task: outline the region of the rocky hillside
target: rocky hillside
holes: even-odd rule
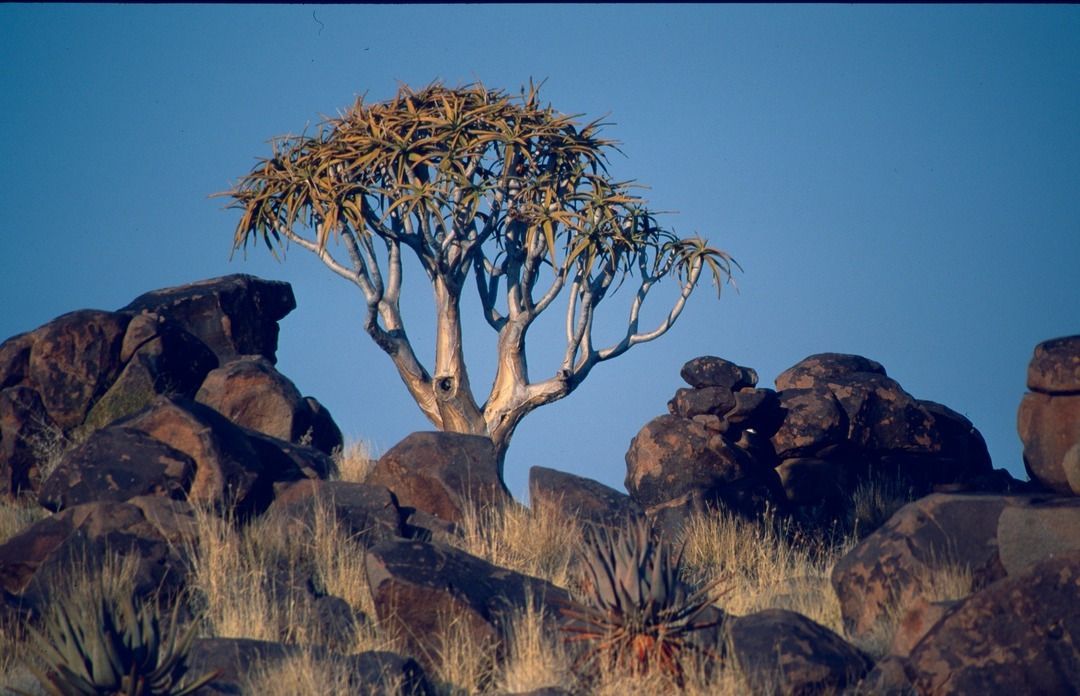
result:
[[[530,475],[531,505],[549,505],[588,530],[595,550],[627,544],[641,552],[624,583],[645,583],[625,597],[616,583],[605,596],[603,571],[585,583],[563,586],[498,566],[449,544],[477,511],[518,508],[500,479],[494,448],[484,437],[416,432],[384,453],[364,482],[337,481],[334,472],[343,437],[329,412],[274,368],[278,321],[296,306],[288,284],[239,275],[146,293],[118,311],[75,311],[0,344],[0,494],[10,504],[30,500],[48,512],[0,545],[1,612],[7,621],[34,622],[44,615],[73,559],[120,553],[136,563],[134,592],[141,597],[179,598],[191,581],[194,521],[200,510],[249,527],[274,514],[309,527],[317,505],[327,505],[361,553],[373,615],[366,616],[310,579],[284,582],[283,598],[306,605],[342,632],[370,622],[400,637],[397,650],[351,654],[356,689],[369,694],[392,673],[403,692],[433,690],[446,627],[436,619],[451,615],[499,661],[507,656],[507,617],[533,603],[580,645],[579,667],[611,647],[612,636],[595,630],[653,597],[684,604],[700,588],[676,575],[662,582],[682,589],[663,596],[660,578],[679,563],[662,550],[700,516],[718,510],[750,520],[782,520],[791,540],[853,540],[830,574],[843,622],[835,631],[782,607],[736,615],[709,601],[679,619],[678,639],[629,635],[625,652],[658,667],[683,684],[679,656],[690,653],[715,665],[736,664],[752,691],[762,693],[1004,693],[1075,694],[1080,673],[1080,335],[1036,346],[1018,419],[1029,482],[995,469],[974,424],[945,405],[913,397],[874,360],[843,354],[811,355],[777,377],[775,389],[761,387],[755,370],[709,355],[689,361],[680,372],[687,385],[629,443],[625,492],[557,469],[534,468]],[[296,645],[231,638],[196,639],[189,660],[195,671],[220,670],[219,679],[198,693],[239,693],[252,662],[283,659]],[[878,520],[858,506],[871,490],[892,490],[911,502]],[[961,597],[942,602],[931,589],[945,568],[962,569],[969,581]],[[899,626],[886,645],[865,650],[885,620]],[[612,550],[610,564],[630,562]],[[675,622],[671,613],[649,621]]]

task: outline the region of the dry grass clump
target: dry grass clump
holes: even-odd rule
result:
[[[353,608],[371,617],[374,613],[370,592],[367,587],[363,548],[347,534],[326,505],[316,505],[314,517],[305,524],[273,515],[265,515],[242,527],[207,510],[198,511],[199,543],[192,551],[194,570],[192,584],[204,611],[208,633],[218,637],[240,637],[300,644],[324,644],[333,642],[313,619],[307,605],[295,601],[307,584],[314,583],[320,593],[342,598]],[[386,648],[371,628],[360,627],[355,645],[349,646],[350,651]]]
[[[507,655],[499,674],[497,683],[501,690],[508,693],[521,693],[547,688],[558,688],[569,690],[575,686],[575,680],[572,672],[573,658],[563,638],[535,602],[531,601],[512,618],[506,637]]]
[[[255,666],[249,673],[246,682],[246,693],[264,696],[294,696],[308,694],[349,694],[355,691],[350,680],[349,667],[343,660],[312,655],[311,651],[303,650],[298,654],[279,661]],[[394,684],[386,684],[386,691],[381,693],[398,693]]]
[[[719,581],[719,589],[725,590],[723,608],[726,612],[743,615],[771,608],[787,609],[798,612],[842,635],[843,631],[839,603],[830,585],[832,566],[855,544],[851,539],[831,542],[811,538],[798,533],[788,524],[768,514],[763,521],[748,520],[726,511],[718,510],[695,514],[684,528],[684,560],[690,580],[698,585]]]
[[[21,498],[11,503],[0,504],[0,544],[4,543],[35,522],[48,516],[48,511],[40,506],[33,500],[29,498]]]
[[[340,450],[335,450],[333,457],[336,467],[334,479],[349,482],[364,483],[373,470],[379,458],[371,444],[364,440],[357,440],[346,443]]]
[[[859,482],[852,494],[850,505],[850,519],[848,523],[853,537],[861,539],[880,527],[899,509],[915,499],[915,493],[913,489],[895,477],[871,476]]]
[[[504,568],[548,581],[557,586],[565,588],[572,584],[575,549],[582,539],[581,525],[576,520],[569,517],[556,505],[538,501],[530,508],[514,503],[502,507],[466,508],[461,536],[454,541],[462,550]]]

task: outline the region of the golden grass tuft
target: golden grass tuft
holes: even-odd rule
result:
[[[342,598],[354,609],[373,617],[374,609],[366,578],[363,549],[340,525],[327,505],[317,504],[313,518],[305,523],[269,513],[242,527],[207,510],[198,510],[199,543],[192,551],[194,574],[192,584],[199,597],[209,633],[218,637],[241,637],[301,644],[324,644],[333,642],[310,616],[310,607],[295,601],[296,595],[280,588],[294,585],[302,595],[302,586],[310,580],[318,584],[322,593]],[[386,645],[371,627],[360,627],[355,645],[345,646],[350,651],[385,649]]]
[[[514,503],[501,507],[488,507],[479,510],[472,506],[466,507],[462,529],[462,536],[452,541],[466,552],[499,566],[527,575],[546,580],[559,587],[567,587],[571,584],[575,550],[581,539],[581,526],[575,519],[567,517],[556,505],[540,502],[530,508]]]
[[[769,515],[762,521],[748,520],[726,511],[709,511],[693,515],[684,529],[684,562],[691,582],[700,585],[718,581],[717,590],[724,593],[722,607],[726,612],[743,615],[771,608],[787,609],[798,612],[842,635],[843,629],[839,603],[830,585],[832,566],[854,545],[851,540],[831,543],[809,538],[796,532],[791,526]]]
[[[356,440],[345,444],[343,448],[334,452],[333,459],[336,465],[335,479],[348,482],[361,483],[365,482],[377,463],[378,457],[371,443],[364,440]]]

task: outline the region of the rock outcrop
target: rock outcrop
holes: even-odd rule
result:
[[[203,400],[237,424],[296,445],[310,445],[328,455],[342,444],[341,433],[327,410],[312,397],[303,397],[293,383],[275,369],[278,321],[296,306],[290,285],[246,275],[234,275],[146,293],[119,311],[82,310],[66,314],[34,330],[0,343],[0,496],[38,491],[66,448],[123,419],[146,416],[147,410],[161,409],[160,400]],[[212,463],[196,468],[196,490],[201,489]],[[265,455],[264,442],[252,445]],[[127,485],[116,483],[113,496]],[[298,462],[295,448],[286,455]],[[326,460],[315,468],[327,468]]]

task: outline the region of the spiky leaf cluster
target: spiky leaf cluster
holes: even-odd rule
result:
[[[695,589],[684,581],[682,575],[682,547],[675,549],[653,537],[650,524],[642,519],[624,530],[612,532],[595,529],[587,532],[583,545],[582,560],[586,593],[584,606],[563,608],[563,613],[576,622],[563,629],[573,634],[570,640],[588,642],[591,646],[582,659],[602,658],[610,665],[624,665],[643,672],[655,665],[682,681],[681,655],[685,650],[694,649],[686,640],[692,632],[715,626],[715,622],[698,620],[710,604],[709,593],[711,587]]]
[[[40,660],[48,666],[44,673],[31,664],[31,669],[47,692],[56,696],[122,695],[127,696],[185,696],[211,682],[218,675],[213,672],[185,682],[187,653],[195,634],[194,623],[182,636],[177,633],[178,604],[172,615],[168,632],[164,634],[158,614],[146,604],[137,604],[130,595],[113,597],[99,586],[90,601],[69,599],[54,606],[46,619],[44,633],[31,628],[31,635]]]
[[[250,239],[260,239],[272,248],[285,237],[300,240],[299,225],[316,231],[313,247],[324,252],[331,237],[342,238],[368,267],[367,246],[372,236],[412,247],[432,275],[470,269],[484,245],[493,244],[488,260],[501,256],[509,260],[536,248],[557,273],[583,272],[584,278],[643,270],[656,277],[687,269],[698,259],[706,261],[717,282],[730,275],[730,257],[696,239],[683,239],[660,226],[642,199],[632,193],[633,184],[609,178],[606,159],[617,143],[601,137],[599,120],[583,125],[541,103],[535,84],[518,99],[478,84],[454,89],[434,84],[417,91],[403,86],[393,100],[369,105],[361,98],[343,116],[326,120],[315,134],[274,139],[272,157],[264,159],[227,194],[243,212],[233,243],[240,248]]]

